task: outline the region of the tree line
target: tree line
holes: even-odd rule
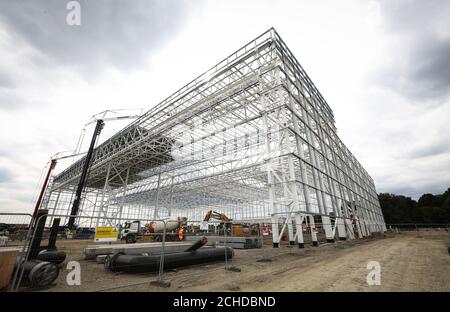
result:
[[[400,195],[385,193],[380,193],[378,196],[379,200],[386,224],[413,223],[440,224],[450,223],[450,187],[442,194],[435,195],[427,193],[421,196],[418,201],[411,199],[412,198]]]

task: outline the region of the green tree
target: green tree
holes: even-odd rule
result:
[[[426,223],[441,224],[450,223],[450,187],[443,194],[435,195],[427,193],[421,196],[417,202],[409,197],[394,194],[384,193],[380,193],[378,196],[385,220],[386,224],[407,223]]]

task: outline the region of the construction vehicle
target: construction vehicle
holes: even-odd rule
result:
[[[119,233],[119,239],[124,240],[128,243],[135,243],[137,239],[142,237],[145,232],[145,228],[141,227],[140,222],[140,221],[135,220],[137,221],[126,221],[124,225],[121,229]]]
[[[224,214],[211,210],[210,211],[209,210],[205,216],[204,221],[204,222],[208,222],[211,218],[219,220],[223,222],[230,222],[233,220],[229,218]]]
[[[88,125],[95,123],[96,125],[90,144],[89,148],[86,155],[81,174],[77,187],[74,200],[73,202],[69,219],[67,226],[71,229],[76,228],[75,221],[76,223],[76,217],[78,214],[83,192],[86,186],[90,167],[94,157],[94,151],[96,143],[98,139],[106,121],[118,120],[131,119],[136,119],[141,115],[121,116],[107,117],[108,114],[112,113],[116,114],[117,110],[107,110],[102,112],[91,117],[91,121],[86,124],[75,150],[75,154],[77,151],[81,147],[84,136],[83,132]]]
[[[213,219],[221,221],[218,226],[219,234],[223,235],[224,231],[225,228],[228,235],[231,235],[232,221],[233,220],[229,218],[224,214],[211,210],[206,213],[204,220],[203,219],[204,224],[208,223],[210,219]]]
[[[151,221],[142,228],[140,221],[127,221],[122,228],[119,233],[119,238],[127,243],[134,243],[138,240],[149,240],[162,241],[164,230],[164,226],[166,226],[166,235],[165,237],[166,241],[175,241],[184,239],[184,235],[187,218],[183,217],[172,217],[162,221]]]
[[[219,225],[219,234],[223,234],[226,228],[226,234],[232,236],[246,236],[259,235],[258,224],[238,223],[232,223],[232,219],[226,216],[225,214],[210,210],[205,216],[203,222],[206,223],[211,219],[215,219],[221,221]]]

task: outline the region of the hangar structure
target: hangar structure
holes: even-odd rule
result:
[[[157,219],[169,216],[183,216],[192,221],[201,221],[208,210],[220,211],[234,220],[257,220],[274,224],[279,223],[280,227],[273,226],[273,242],[278,245],[280,233],[287,229],[291,241],[306,221],[311,225],[320,222],[324,225],[327,237],[337,229],[340,234],[355,235],[347,227],[355,228],[360,236],[386,230],[373,180],[338,137],[332,110],[276,31],[271,28],[180,89],[139,117],[122,130],[95,148],[85,190],[82,197],[79,215],[100,217],[105,219],[78,219],[77,225],[91,227],[101,224],[113,224],[115,219]],[[82,158],[51,179],[43,205],[51,213],[68,215],[84,161]]]

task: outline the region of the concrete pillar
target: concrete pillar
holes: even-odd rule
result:
[[[345,228],[344,219],[339,217],[337,217],[335,223],[336,221],[335,225],[337,228],[339,239],[340,240],[346,240],[347,238],[347,233]]]
[[[344,220],[348,236],[349,239],[355,239],[355,235],[352,222],[350,219],[346,218]]]
[[[287,224],[288,229],[289,245],[295,245],[295,240],[294,236],[293,229],[292,219],[290,217]]]
[[[309,215],[309,221],[311,232],[312,244],[317,247],[318,246],[318,242],[317,235],[315,231],[315,226],[314,215]]]
[[[273,215],[272,218],[272,234],[273,246],[274,248],[278,248],[279,246],[279,217],[278,219],[277,215]]]
[[[331,220],[329,216],[321,216],[322,220],[322,224],[325,231],[326,238],[327,242],[333,242],[335,241],[334,236],[335,236],[332,228]]]
[[[304,219],[302,215],[298,213],[298,214],[295,215],[296,235],[299,249],[300,248],[304,248],[303,228],[303,219]]]

